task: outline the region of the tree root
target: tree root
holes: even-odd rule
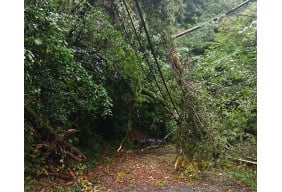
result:
[[[80,162],[87,158],[79,149],[67,141],[69,137],[73,134],[77,133],[78,131],[74,129],[70,129],[66,131],[62,134],[57,134],[54,129],[50,124],[48,120],[35,113],[32,109],[27,106],[24,107],[25,116],[25,120],[29,123],[35,128],[37,132],[36,136],[40,138],[39,139],[40,143],[34,144],[35,150],[39,151],[39,155],[43,157],[46,164],[51,165],[47,162],[51,161],[60,166],[62,160],[65,165],[68,165],[70,162],[70,160],[75,160],[73,161]],[[49,173],[46,175],[55,176],[67,180],[72,178],[69,176],[64,175],[54,172]]]

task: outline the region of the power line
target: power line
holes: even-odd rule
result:
[[[133,22],[133,20],[129,11],[127,4],[125,0],[122,0],[123,4],[124,4],[128,15],[130,19],[131,24],[133,28],[135,35],[137,38],[137,39],[141,45],[140,41],[141,43],[141,38],[140,37],[137,33],[137,31]]]
[[[135,1],[137,8],[138,11],[141,19],[142,24],[144,28],[148,43],[149,43],[149,46],[151,50],[154,60],[157,66],[157,68],[159,72],[164,85],[167,93],[172,104],[177,114],[180,116],[180,115],[173,101],[167,86],[164,79],[161,69],[155,54],[154,49],[152,45],[150,37],[145,23],[143,15],[141,11],[141,9],[139,5],[138,0],[135,0]]]
[[[141,38],[138,34],[136,29],[132,18],[128,8],[127,4],[125,0],[122,0],[123,4],[124,4],[128,15],[130,19],[131,24],[134,31],[134,33],[136,37],[140,47],[141,47]],[[159,90],[162,97],[165,98],[162,90],[158,82],[154,72],[153,69],[154,69],[152,64],[151,64],[147,58],[146,56],[145,58],[145,62],[149,65],[149,69],[151,74],[152,75],[158,89]]]

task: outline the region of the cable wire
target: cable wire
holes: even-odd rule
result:
[[[157,68],[160,74],[160,76],[164,85],[169,98],[177,114],[180,116],[180,115],[173,101],[167,86],[164,79],[161,69],[155,54],[154,49],[152,45],[152,43],[147,29],[144,19],[141,9],[139,5],[138,0],[135,0],[135,1],[137,8],[138,12],[140,16],[141,21],[144,28],[148,43],[149,43],[149,46],[151,50],[154,60],[157,66]]]
[[[125,0],[122,0],[123,4],[124,4],[128,15],[130,19],[131,24],[134,31],[134,33],[136,37],[139,44],[139,48],[140,47],[142,43],[141,42],[141,38],[138,34],[136,29],[132,18],[128,8],[127,4]],[[154,69],[153,66],[145,56],[145,62],[149,65],[149,69],[151,74],[152,75],[158,89],[159,90],[162,97],[165,98],[164,95],[164,94],[158,82],[154,72],[153,69]]]

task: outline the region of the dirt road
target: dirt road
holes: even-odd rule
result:
[[[186,191],[204,192],[251,192],[252,190],[238,182],[232,180],[223,173],[212,171],[201,174],[200,178],[196,180],[192,180],[180,175],[179,173],[174,170],[174,162],[176,157],[175,149],[171,146],[162,147],[162,148],[140,151],[129,151],[120,153],[110,157],[104,157],[102,162],[96,167],[88,171],[87,175],[87,179],[92,184],[85,190],[93,191],[122,192],[120,191],[141,192],[152,192],[156,191],[171,192],[182,192]]]

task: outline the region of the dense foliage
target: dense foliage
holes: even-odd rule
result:
[[[210,126],[216,127],[215,141],[214,142],[216,148],[222,152],[228,146],[247,140],[254,144],[256,141],[256,50],[256,3],[250,3],[247,8],[233,15],[223,18],[216,22],[210,22],[197,31],[180,38],[181,42],[177,40],[178,48],[178,53],[183,57],[191,57],[193,61],[191,69],[186,75],[193,79],[194,85],[208,110],[206,118],[211,118]],[[191,42],[187,44],[183,44],[183,42]]]
[[[243,141],[256,142],[256,3],[250,3],[249,8],[216,21],[209,22],[200,29],[178,39],[173,39],[174,34],[210,19],[242,1],[227,1],[222,0],[202,1],[179,0],[171,1],[137,1],[133,0],[125,1],[74,1],[54,0],[50,1],[29,0],[25,2],[25,43],[24,47],[25,63],[25,173],[40,175],[54,171],[49,165],[60,167],[56,170],[62,171],[70,167],[71,159],[81,162],[85,158],[84,154],[98,157],[104,146],[109,145],[116,147],[120,144],[132,144],[135,139],[147,137],[163,138],[172,132],[174,137],[169,137],[189,159],[210,161],[222,155],[225,147]]]
[[[32,109],[39,119],[47,119],[55,134],[61,134],[71,128],[77,129],[78,133],[70,142],[88,149],[98,150],[101,141],[100,136],[118,139],[115,135],[126,130],[127,119],[130,109],[137,102],[140,89],[141,74],[138,59],[131,48],[123,40],[120,32],[116,31],[101,8],[93,6],[84,1],[73,9],[74,13],[70,14],[66,12],[59,13],[61,9],[59,2],[25,1],[25,108]],[[38,150],[32,149],[32,145],[48,141],[50,133],[31,122],[30,117],[26,117],[25,127],[26,151],[26,162],[34,161],[40,155]],[[33,153],[37,155],[31,157]]]

